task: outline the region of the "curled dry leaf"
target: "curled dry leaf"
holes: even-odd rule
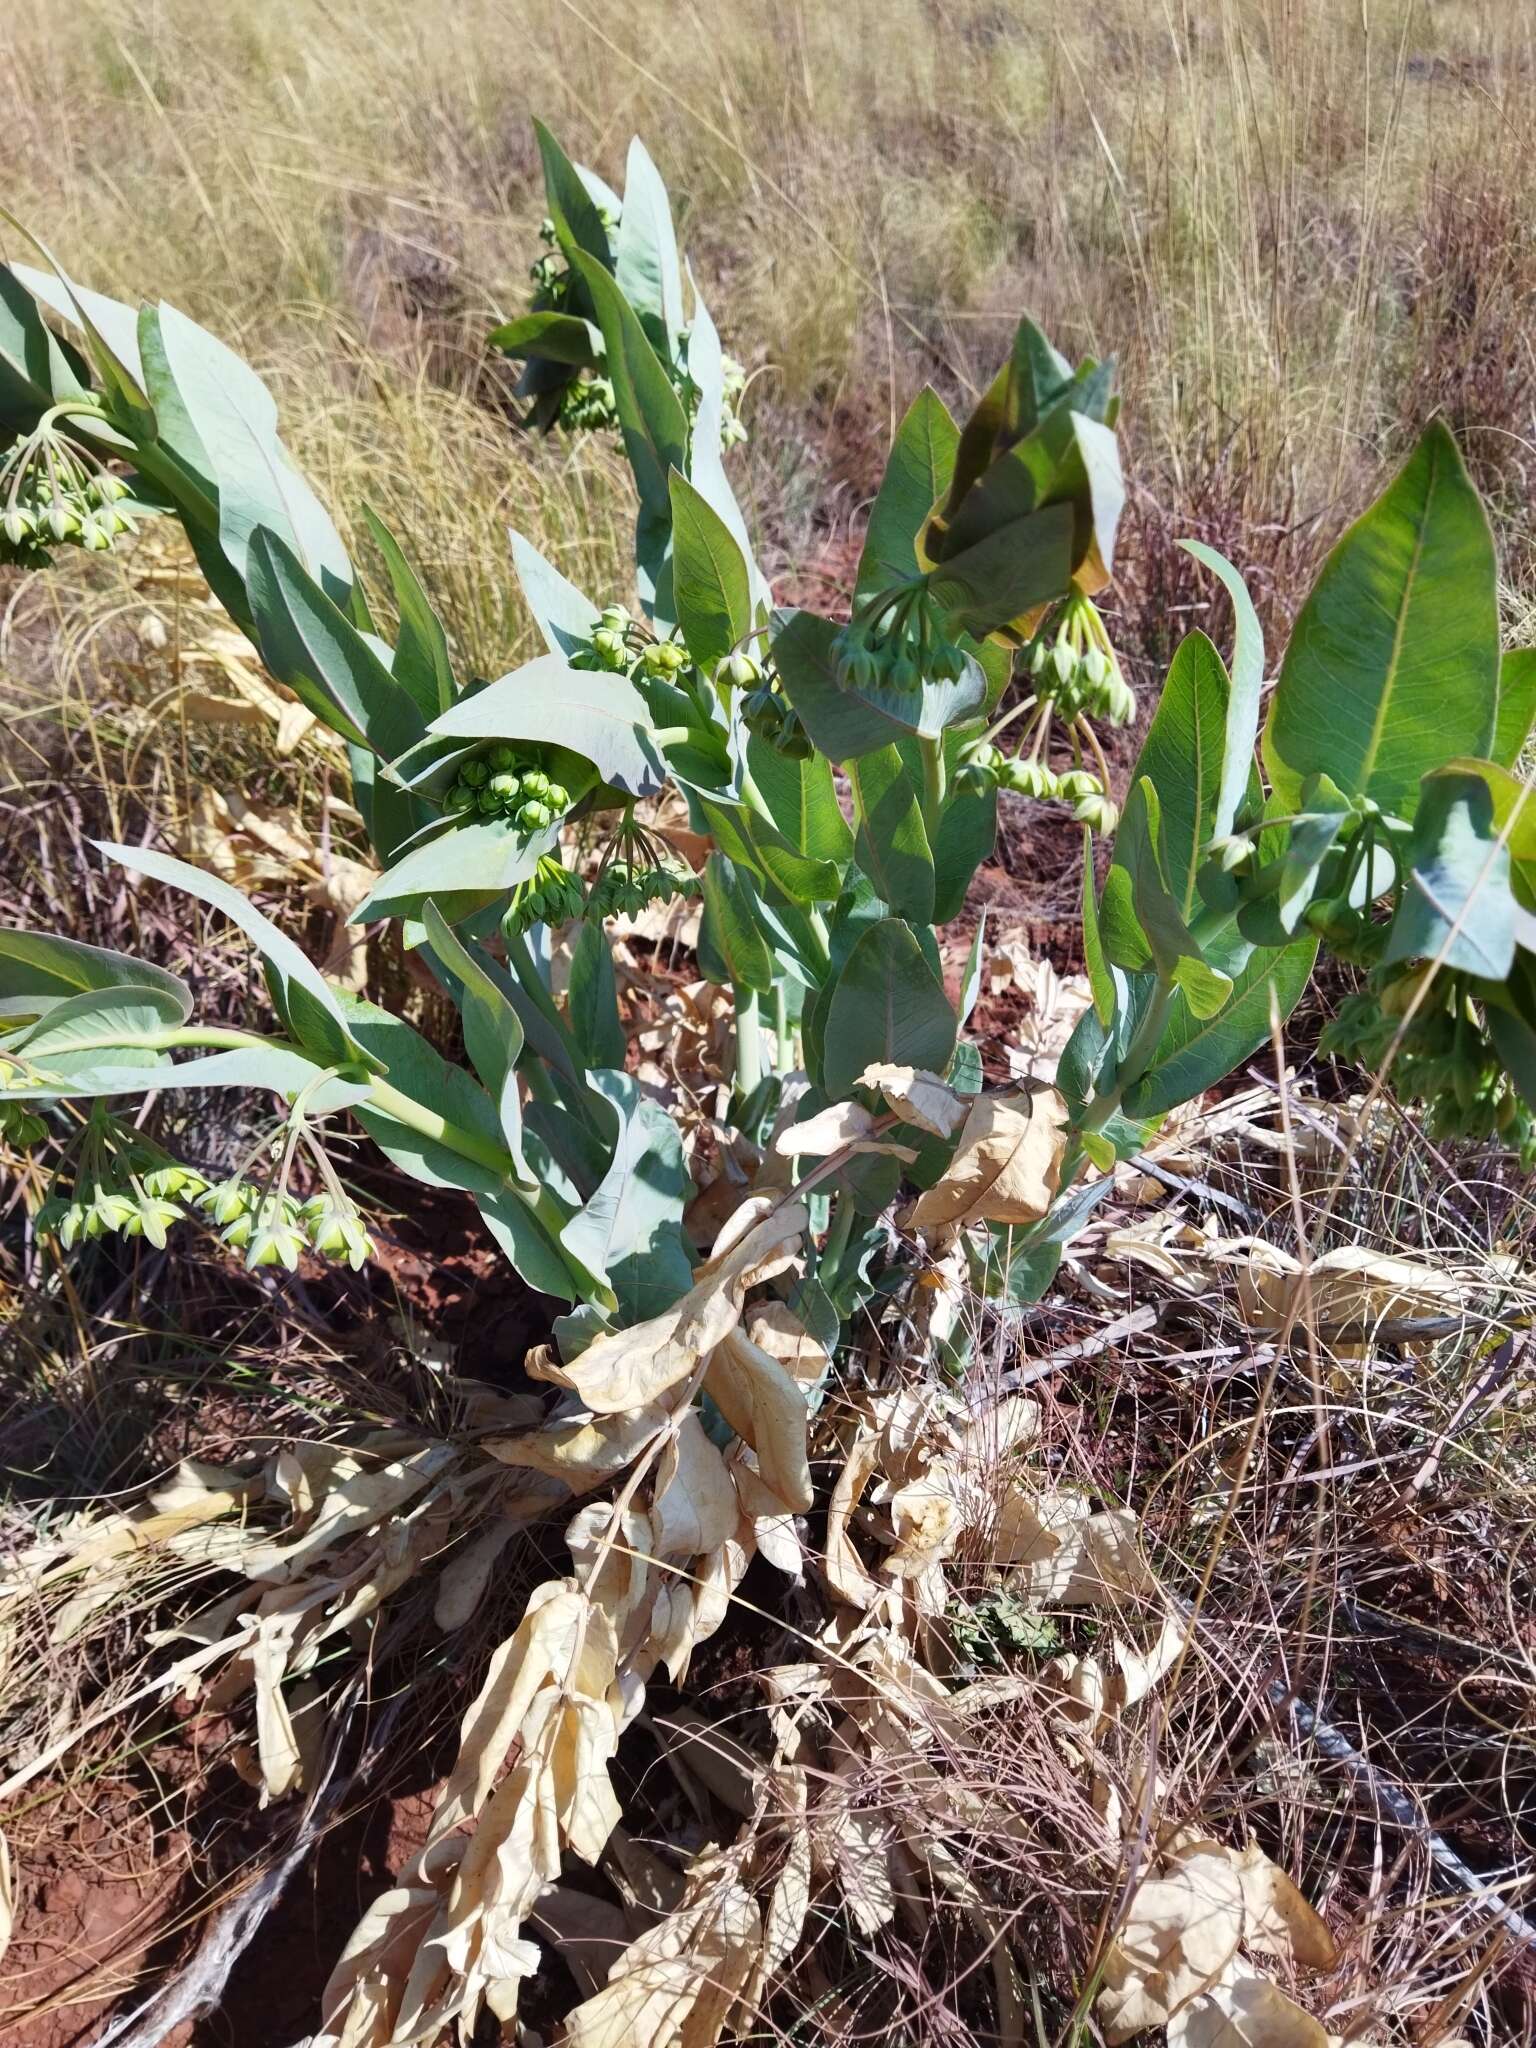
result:
[[[831,1366],[830,1355],[785,1301],[769,1299],[750,1305],[745,1318],[745,1327],[753,1342],[780,1362],[808,1392],[823,1381]]]
[[[811,1508],[813,1497],[807,1450],[808,1415],[804,1393],[786,1368],[739,1329],[729,1332],[711,1354],[703,1385],[733,1429],[754,1450],[762,1482],[792,1511],[803,1512]]]
[[[1435,1317],[1453,1313],[1464,1298],[1464,1288],[1454,1275],[1419,1260],[1377,1254],[1354,1245],[1326,1251],[1305,1270],[1297,1261],[1273,1247],[1254,1244],[1248,1264],[1238,1275],[1239,1302],[1245,1319],[1255,1329],[1277,1329],[1306,1314],[1319,1325],[1357,1329],[1364,1336],[1373,1324],[1388,1318]]]
[[[838,1597],[856,1607],[868,1608],[880,1595],[881,1585],[868,1574],[849,1535],[849,1523],[869,1481],[878,1467],[880,1438],[861,1424],[833,1489],[827,1512],[825,1567],[827,1581]]]
[[[694,1862],[683,1904],[631,1942],[615,1962],[604,1988],[569,2014],[564,2039],[567,2048],[715,2048],[727,2018],[751,1972],[761,1942],[761,1915],[732,1868],[721,1857],[705,1855]]]
[[[623,1414],[656,1401],[678,1384],[740,1321],[745,1293],[752,1286],[775,1276],[790,1263],[808,1220],[804,1202],[754,1196],[740,1206],[721,1233],[710,1259],[696,1269],[694,1287],[663,1314],[624,1330],[601,1335],[567,1368],[548,1360],[529,1365],[541,1375],[573,1390],[593,1414]]]
[[[1218,1982],[1173,2016],[1167,2028],[1167,2048],[1334,2048],[1334,2037],[1262,1974],[1239,1962]]]
[[[867,1068],[859,1077],[859,1084],[880,1092],[890,1109],[902,1117],[904,1121],[940,1138],[951,1138],[967,1117],[971,1099],[960,1095],[936,1074],[925,1069],[878,1063]]]
[[[782,1156],[793,1158],[801,1156],[825,1157],[841,1151],[892,1154],[908,1162],[916,1158],[914,1149],[875,1134],[876,1120],[870,1111],[854,1101],[830,1105],[806,1120],[787,1125],[774,1139],[774,1150]]]
[[[737,1493],[720,1451],[705,1433],[696,1410],[685,1414],[658,1465],[652,1509],[652,1523],[657,1554],[664,1558],[685,1558],[716,1550],[735,1534],[741,1511]]]
[[[887,1505],[897,1546],[887,1562],[899,1577],[916,1577],[953,1552],[964,1527],[965,1518],[955,1490],[952,1472],[942,1459],[934,1459],[924,1472],[893,1492]]]
[[[1060,1489],[1031,1494],[1018,1489],[1001,1503],[993,1543],[994,1561],[1008,1567],[1011,1586],[1032,1602],[1070,1606],[1098,1604],[1150,1588],[1151,1578],[1139,1549],[1137,1518],[1127,1510],[1091,1511],[1082,1496]]]
[[[1244,1941],[1246,1946],[1312,1970],[1332,1970],[1338,1960],[1336,1944],[1325,1923],[1285,1872],[1270,1859],[1256,1843],[1249,1842],[1241,1852],[1230,1852],[1241,1883],[1245,1913]]]
[[[913,1227],[963,1226],[982,1221],[1019,1225],[1037,1222],[1047,1213],[1058,1190],[1067,1140],[1068,1109],[1064,1098],[1052,1087],[1031,1094],[981,1095],[970,1106],[954,1158],[944,1176],[921,1195],[910,1216]]]
[[[1186,1847],[1158,1873],[1143,1880],[1132,1898],[1124,1921],[1106,1959],[1098,2009],[1106,2040],[1113,2046],[1149,2028],[1161,2026],[1220,1977],[1237,1956],[1244,1925],[1242,1885],[1229,1853],[1221,1845],[1201,1840]]]
[[[555,1421],[543,1429],[512,1437],[487,1438],[483,1447],[501,1463],[542,1473],[563,1483],[578,1494],[591,1490],[631,1464],[666,1421],[665,1413],[656,1406],[644,1406],[627,1413],[581,1416]]]

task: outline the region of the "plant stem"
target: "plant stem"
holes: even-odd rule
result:
[[[758,1085],[762,1076],[762,1056],[759,1001],[757,993],[734,984],[736,1024],[736,1058],[735,1079],[738,1095],[746,1099]]]
[[[854,1219],[854,1203],[851,1195],[845,1190],[833,1197],[834,1207],[830,1224],[817,1266],[817,1277],[825,1288],[827,1284],[824,1273],[835,1283],[843,1256],[850,1241]]]
[[[943,738],[921,739],[919,743],[922,753],[924,770],[923,819],[931,849],[935,840],[946,794],[947,774]]]

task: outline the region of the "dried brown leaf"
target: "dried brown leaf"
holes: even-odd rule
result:
[[[965,1120],[972,1100],[959,1094],[936,1074],[926,1069],[875,1063],[859,1077],[860,1084],[878,1090],[892,1110],[908,1122],[940,1138],[950,1138]]]
[[[1031,1094],[978,1096],[969,1110],[955,1156],[943,1177],[921,1195],[910,1216],[914,1227],[962,1226],[983,1220],[1006,1224],[1030,1224],[1045,1216],[1057,1191],[1067,1142],[1068,1109],[1063,1097],[1053,1088]]]

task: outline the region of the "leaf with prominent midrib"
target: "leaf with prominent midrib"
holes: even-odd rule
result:
[[[1346,795],[1368,795],[1388,812],[1411,817],[1422,777],[1454,754],[1483,755],[1493,743],[1499,699],[1499,632],[1495,550],[1487,517],[1447,428],[1433,423],[1392,485],[1335,546],[1294,627],[1264,733],[1263,755],[1273,790],[1286,801],[1295,801],[1308,774],[1325,771]]]
[[[957,1031],[955,1014],[909,925],[891,917],[868,928],[855,943],[836,982],[827,1010],[822,1068],[824,1089],[832,1099],[846,1098],[868,1066],[878,1063],[917,1067],[943,1073],[953,1053]]]

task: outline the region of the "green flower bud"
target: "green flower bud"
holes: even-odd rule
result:
[[[306,1241],[297,1226],[285,1221],[274,1221],[260,1224],[252,1234],[246,1252],[245,1265],[250,1271],[279,1264],[289,1271],[295,1270]]]
[[[604,607],[599,618],[599,625],[602,630],[622,638],[632,623],[631,614],[624,605],[615,603]]]
[[[79,537],[81,544],[89,551],[106,551],[111,548],[113,535],[110,526],[104,526],[96,513],[90,513],[80,522]]]
[[[91,1218],[97,1226],[96,1231],[87,1226],[87,1234],[114,1233],[123,1229],[136,1213],[136,1205],[129,1196],[107,1189],[97,1189],[90,1205]]]
[[[501,772],[514,770],[517,766],[518,758],[515,748],[507,742],[497,742],[488,749],[484,758],[492,772]]]
[[[630,650],[622,634],[610,628],[599,628],[593,635],[592,646],[606,667],[615,670],[627,668],[631,659]]]
[[[484,758],[473,756],[464,761],[459,768],[459,779],[471,789],[478,789],[485,785],[492,771]]]
[[[445,800],[445,808],[449,813],[460,814],[474,807],[476,802],[476,791],[462,783],[456,783],[448,790]]]
[[[0,519],[0,530],[13,545],[20,546],[31,540],[36,531],[36,520],[30,512],[21,506],[12,506]]]
[[[230,1178],[206,1189],[197,1199],[198,1206],[206,1212],[214,1223],[221,1226],[227,1225],[246,1214],[251,1202],[251,1192],[246,1183],[237,1178]]]
[[[1061,775],[1058,781],[1058,794],[1062,797],[1075,802],[1083,798],[1102,795],[1103,788],[1098,776],[1083,770],[1072,770]]]
[[[524,802],[517,813],[517,822],[524,831],[531,832],[544,829],[552,822],[552,814],[546,804],[535,799]]]
[[[1102,647],[1095,645],[1088,648],[1082,659],[1081,668],[1082,674],[1089,688],[1096,692],[1103,687],[1111,673],[1108,659]]]
[[[130,496],[130,488],[125,480],[110,472],[103,471],[97,474],[91,489],[98,503],[109,504],[118,502]]]
[[[718,686],[751,689],[763,680],[761,665],[747,652],[737,651],[726,656],[715,666],[714,681]]]
[[[53,538],[58,541],[62,541],[79,532],[81,523],[77,514],[62,500],[50,505],[46,515],[46,524]]]
[[[522,778],[523,793],[530,798],[544,798],[550,787],[550,780],[544,772],[535,768],[526,771]]]
[[[1104,690],[1104,714],[1115,726],[1126,726],[1134,720],[1136,713],[1136,702],[1134,694],[1129,685],[1117,674],[1110,679]]]
[[[153,1197],[169,1200],[177,1198],[196,1200],[207,1190],[208,1184],[205,1178],[193,1169],[176,1162],[170,1162],[148,1170],[142,1177],[142,1184],[146,1192]]]
[[[486,786],[486,793],[495,797],[499,807],[506,809],[516,802],[522,791],[522,781],[516,774],[503,771],[493,774]]]
[[[1105,795],[1084,796],[1074,807],[1074,818],[1104,836],[1114,832],[1118,824],[1119,814],[1116,805]]]
[[[134,1209],[122,1226],[124,1237],[142,1236],[157,1249],[165,1249],[169,1229],[184,1219],[185,1213],[176,1203],[147,1196]]]
[[[478,791],[476,802],[478,810],[485,815],[498,815],[502,808],[501,798],[488,783]]]
[[[1078,663],[1076,653],[1065,640],[1057,640],[1052,650],[1052,661],[1056,677],[1064,688],[1075,682]]]
[[[563,785],[551,781],[545,793],[544,800],[555,815],[561,815],[569,809],[571,800],[568,792]]]

